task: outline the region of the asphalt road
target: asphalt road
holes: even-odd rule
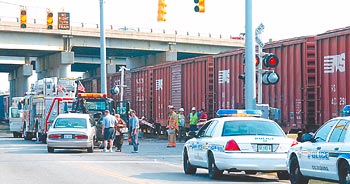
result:
[[[291,183],[287,180],[279,181],[274,173],[259,173],[256,175],[245,175],[242,173],[234,173],[226,174],[221,180],[212,180],[208,178],[207,170],[201,169],[194,175],[184,175],[182,167],[182,160],[181,155],[183,143],[178,143],[177,148],[166,148],[167,143],[166,140],[150,139],[141,140],[139,153],[131,153],[132,147],[124,143],[122,152],[105,153],[101,150],[96,148],[93,153],[87,153],[86,150],[55,150],[55,153],[47,153],[46,144],[42,144],[34,141],[25,141],[19,138],[11,138],[12,134],[5,133],[0,130],[0,172],[1,184],[52,184],[73,183],[77,184],[82,183],[86,184],[107,183],[143,184],[192,183],[256,183]],[[314,181],[310,183],[326,183],[322,182]]]

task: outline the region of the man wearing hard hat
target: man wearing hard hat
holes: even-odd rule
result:
[[[188,116],[190,123],[190,130],[188,130],[193,132],[197,130],[197,124],[199,117],[198,118],[198,113],[196,112],[196,108],[194,107],[192,107],[191,112]]]
[[[166,147],[176,147],[176,131],[178,128],[178,117],[174,110],[174,106],[170,105],[168,106],[169,110],[169,113],[167,125],[168,139],[168,146]]]
[[[178,111],[178,123],[179,127],[178,138],[179,142],[181,142],[181,140],[185,140],[186,142],[186,125],[185,127],[186,118],[184,114],[184,109],[182,108],[181,107]]]

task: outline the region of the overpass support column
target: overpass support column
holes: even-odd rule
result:
[[[68,77],[68,76],[71,71],[71,64],[74,64],[74,52],[62,52],[58,53],[40,58],[36,69],[38,73],[38,79],[46,78],[47,77],[55,77],[64,78]]]
[[[9,72],[10,89],[11,97],[18,96],[23,96],[25,92],[29,90],[28,78],[32,75],[33,69],[32,65],[25,64],[16,70],[15,70],[10,73]]]

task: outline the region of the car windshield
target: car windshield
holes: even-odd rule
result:
[[[87,124],[86,119],[82,118],[57,118],[55,124],[54,123],[54,128],[87,128]]]
[[[277,123],[270,122],[266,121],[252,120],[236,120],[234,121],[225,121],[223,129],[222,136],[227,136],[248,135],[259,135],[278,136],[285,136],[284,132],[281,129]]]

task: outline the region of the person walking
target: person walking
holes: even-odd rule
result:
[[[182,139],[186,141],[186,125],[185,127],[186,118],[184,114],[184,109],[182,108],[179,109],[178,120],[179,129],[178,134],[178,139],[180,143]]]
[[[176,131],[178,128],[178,117],[174,110],[174,106],[170,105],[168,106],[169,110],[169,113],[167,125],[168,130],[168,146],[166,147],[176,147]]]
[[[105,117],[103,119],[102,130],[102,134],[104,137],[104,152],[106,152],[108,151],[107,147],[108,149],[107,141],[109,141],[109,147],[110,145],[109,152],[113,152],[112,147],[113,149],[113,141],[115,137],[115,131],[114,127],[117,122],[116,118],[112,115],[110,114],[109,110],[105,110],[104,113],[105,113]]]
[[[117,122],[114,127],[115,128],[115,132],[116,138],[115,136],[114,144],[116,147],[116,152],[121,152],[122,148],[122,146],[124,139],[124,134],[123,129],[127,128],[126,127],[126,124],[124,120],[120,117],[120,114],[116,114],[115,117],[117,121]]]
[[[129,126],[129,130],[131,137],[131,141],[133,146],[133,150],[132,153],[138,153],[138,147],[139,143],[138,142],[139,126],[139,120],[137,116],[135,111],[131,110],[130,113]]]
[[[190,122],[190,130],[188,131],[193,132],[197,130],[197,124],[199,117],[198,118],[198,113],[196,112],[196,108],[194,107],[192,107],[191,112],[188,116],[188,118]]]

